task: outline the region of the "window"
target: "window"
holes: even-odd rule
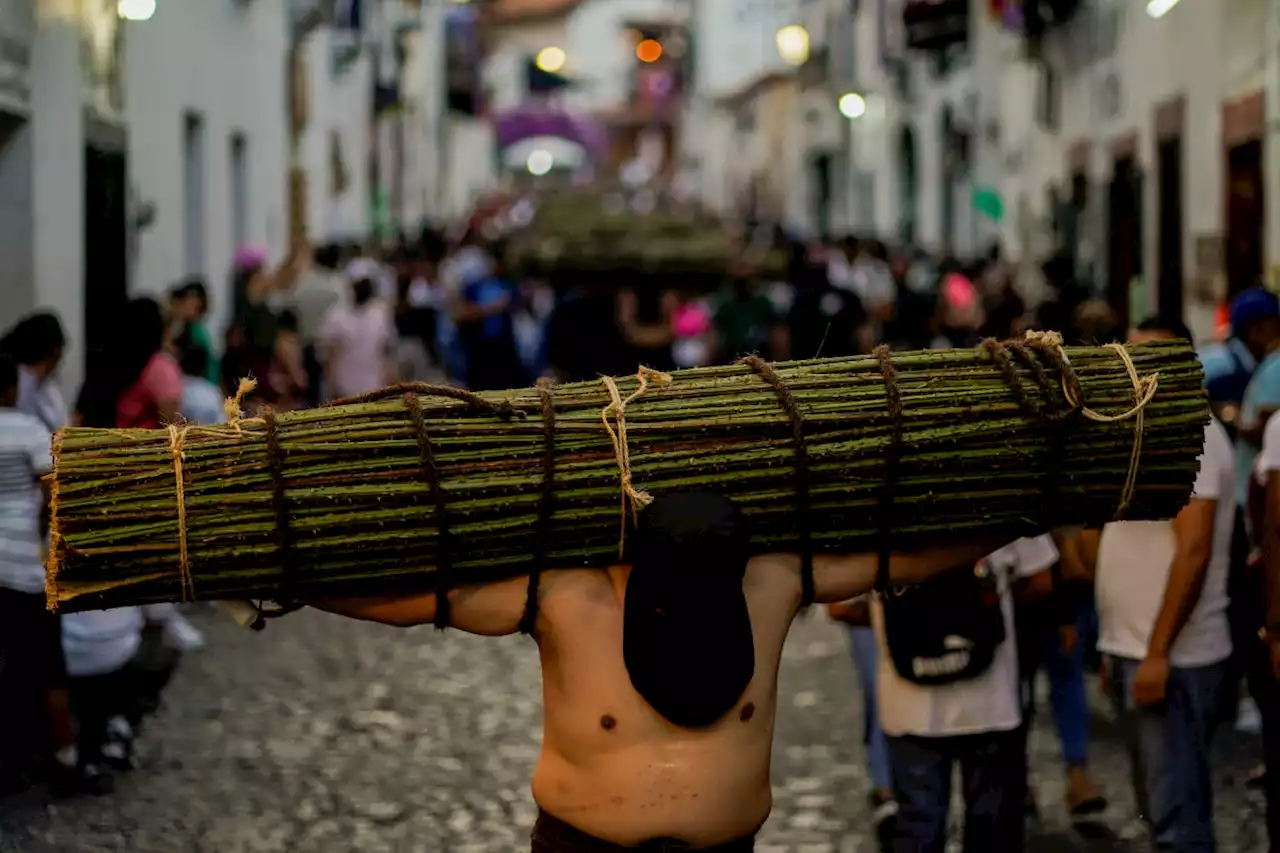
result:
[[[247,142],[244,134],[237,132],[231,135],[229,153],[230,160],[231,222],[231,233],[233,249],[248,244],[248,183]]]
[[[1036,110],[1036,117],[1041,128],[1050,132],[1055,132],[1059,129],[1061,97],[1061,84],[1059,76],[1053,66],[1048,63],[1042,63],[1040,67],[1040,72],[1038,76],[1038,88]]]
[[[183,122],[183,204],[184,228],[184,271],[187,276],[205,276],[204,242],[206,233],[205,218],[204,168],[204,123],[202,117],[194,112],[186,112]]]

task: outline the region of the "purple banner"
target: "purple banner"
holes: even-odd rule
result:
[[[607,155],[608,141],[606,129],[594,120],[573,116],[564,112],[535,108],[517,108],[498,115],[496,119],[496,131],[499,148],[505,148],[522,140],[539,136],[551,136],[575,142],[588,150],[594,159]]]

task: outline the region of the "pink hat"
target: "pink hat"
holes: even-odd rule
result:
[[[234,268],[237,273],[244,273],[261,267],[267,264],[269,257],[268,251],[259,247],[242,246],[235,252],[234,263]]]

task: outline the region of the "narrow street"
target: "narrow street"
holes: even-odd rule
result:
[[[34,794],[0,805],[0,853],[284,853],[503,853],[524,849],[535,813],[527,785],[540,740],[539,675],[533,645],[523,637],[490,640],[425,629],[402,632],[305,611],[254,635],[212,615],[197,618],[209,646],[186,660],[162,712],[142,737],[141,766],[111,797],[50,804]],[[785,652],[774,767],[775,808],[756,848],[761,853],[869,853],[875,848],[867,832],[859,702],[843,631],[816,614],[800,621]],[[1096,837],[1122,835],[1132,813],[1122,750],[1111,727],[1100,720],[1093,750],[1097,776],[1114,803],[1107,824],[1069,830],[1064,812],[1056,740],[1046,720],[1038,724],[1030,742],[1043,818],[1028,851],[1139,850],[1143,847]],[[1229,732],[1220,745],[1231,754],[1219,760],[1217,823],[1221,853],[1263,853],[1261,801],[1243,785],[1257,748]]]

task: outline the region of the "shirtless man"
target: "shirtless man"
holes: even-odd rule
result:
[[[653,851],[685,850],[748,851],[771,809],[770,767],[780,653],[790,625],[803,603],[802,560],[793,555],[750,556],[744,519],[732,503],[712,493],[681,493],[660,497],[642,515],[632,543],[632,566],[547,571],[537,583],[532,634],[539,644],[544,688],[544,738],[531,789],[541,812],[533,832],[533,853],[591,853],[635,849]],[[532,585],[527,578],[457,589],[446,594],[451,625],[485,637],[518,632]],[[874,588],[880,560],[871,554],[844,557],[814,556],[812,562],[812,595],[817,602],[844,601]],[[1004,542],[988,540],[893,555],[887,561],[889,579],[896,584],[919,582],[956,566],[970,566]],[[430,624],[437,618],[437,599],[434,594],[418,597],[324,601],[315,606],[351,617],[399,626]]]

